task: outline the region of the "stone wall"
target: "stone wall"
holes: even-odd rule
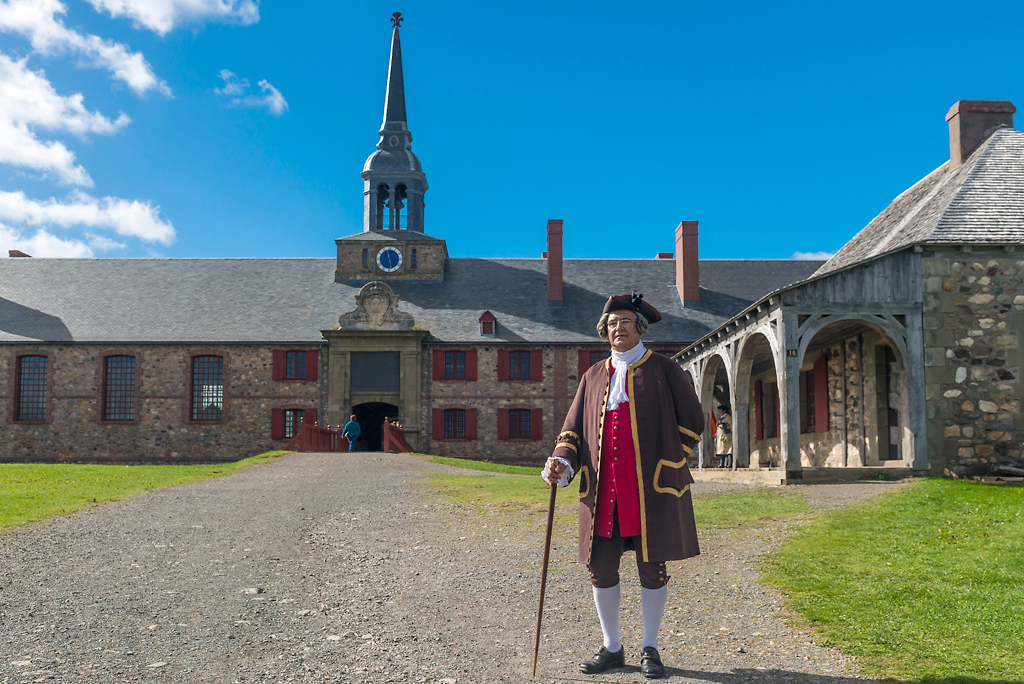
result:
[[[499,381],[497,371],[498,349],[524,349],[524,346],[487,345],[474,347],[477,351],[478,376],[476,381],[447,381],[431,379],[430,351],[428,347],[423,365],[424,410],[423,425],[431,427],[431,409],[457,408],[476,409],[478,413],[478,428],[477,439],[438,439],[437,435],[431,434],[429,452],[436,455],[511,463],[540,464],[550,455],[556,435],[560,429],[565,416],[554,416],[555,387],[560,384],[561,392],[568,393],[566,378],[557,379],[555,371],[555,349],[551,346],[527,348],[533,353],[543,353],[541,380],[519,381]],[[539,439],[498,439],[498,408],[538,408],[542,410],[543,437]],[[426,390],[429,382],[429,402]]]
[[[319,408],[319,386],[317,381],[272,381],[272,351],[276,348],[313,348],[258,345],[131,345],[116,347],[88,345],[9,345],[0,350],[0,411],[3,417],[3,437],[0,441],[0,462],[202,462],[235,460],[284,446],[285,440],[270,439],[271,408]],[[190,421],[191,356],[198,353],[221,355],[225,359],[224,420],[213,422]],[[47,420],[39,424],[14,421],[15,359],[25,353],[49,355]],[[103,422],[101,398],[103,358],[109,354],[130,354],[136,357],[135,419],[127,422]]]
[[[1020,411],[1023,392],[1021,335],[1024,330],[1024,255],[997,248],[974,248],[971,252],[940,248],[923,254],[925,374],[929,461],[933,472],[958,477],[987,474],[1000,465],[1024,466],[1021,443],[1024,439],[1024,414]]]
[[[418,237],[407,240],[400,239],[405,235],[409,235],[408,231],[401,231],[387,231],[390,240],[371,239],[363,240],[349,238],[337,240],[337,262],[335,278],[339,280],[367,280],[372,279],[384,281],[407,280],[443,280],[445,261],[448,255],[444,240]],[[402,263],[396,271],[389,273],[382,271],[376,261],[377,253],[387,245],[400,249],[403,259]],[[416,268],[413,268],[412,250],[416,250]],[[363,266],[363,250],[367,252],[366,267]],[[379,234],[371,233],[374,237]]]

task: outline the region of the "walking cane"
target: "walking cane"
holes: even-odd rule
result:
[[[540,634],[543,609],[551,539],[552,534],[553,520],[557,488],[557,483],[551,485],[550,496],[547,518],[545,543],[542,570],[540,593],[538,611],[533,669],[533,676],[535,676],[538,658]]]

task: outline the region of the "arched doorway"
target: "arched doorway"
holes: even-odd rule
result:
[[[352,410],[361,429],[361,435],[357,443],[357,450],[364,451],[381,451],[383,439],[383,421],[388,418],[397,418],[399,414],[399,408],[392,404],[380,402],[369,402],[354,406]]]
[[[768,337],[762,332],[756,332],[744,339],[736,369],[736,405],[734,409],[734,456],[737,468],[757,468],[777,466],[779,446],[777,442],[771,445],[765,442],[776,421],[777,409],[771,403],[775,394],[772,383],[777,383],[779,374],[775,355]]]
[[[800,455],[804,467],[883,466],[889,464],[911,465],[913,461],[915,436],[908,414],[909,390],[905,340],[896,327],[877,317],[834,316],[823,317],[809,326],[802,339],[798,383]]]
[[[720,461],[716,454],[716,447],[715,434],[712,430],[711,414],[722,404],[732,410],[730,383],[727,362],[721,355],[716,354],[707,360],[703,371],[700,392],[701,404],[705,414],[705,431],[700,446],[700,464],[702,468],[717,467]]]

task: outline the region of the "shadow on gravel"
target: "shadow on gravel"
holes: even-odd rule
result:
[[[812,674],[787,670],[738,668],[728,672],[706,672],[667,667],[666,672],[667,677],[678,677],[721,684],[736,684],[753,681],[766,682],[777,682],[787,684],[794,682],[801,682],[809,684],[851,684],[855,682],[864,683],[863,679],[858,678]]]
[[[736,684],[753,681],[788,684],[798,682],[809,684],[848,684],[865,681],[860,678],[810,674],[795,671],[768,669],[735,669],[730,672],[704,672],[666,667],[666,677],[677,677],[723,684]],[[951,677],[926,677],[919,680],[900,680],[902,684],[1024,684],[1024,678],[1013,680],[984,680],[972,677],[955,676]],[[624,669],[639,672],[638,666]],[[883,679],[878,682],[892,681]]]

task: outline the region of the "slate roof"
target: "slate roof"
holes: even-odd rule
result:
[[[1000,128],[959,167],[949,173],[947,162],[905,191],[822,266],[816,275],[822,275],[915,244],[942,243],[1024,243],[1024,133],[1010,128]]]
[[[0,258],[0,343],[51,342],[106,343],[318,343],[321,330],[330,329],[342,314],[355,308],[354,296],[365,281],[334,282],[335,259],[58,259]],[[683,309],[675,289],[675,265],[673,260],[631,259],[567,259],[563,262],[565,306],[553,308],[547,304],[546,263],[544,259],[448,259],[445,281],[393,281],[389,284],[401,298],[400,309],[413,315],[417,328],[430,331],[433,341],[491,343],[495,341],[542,343],[599,342],[594,327],[608,295],[638,290],[663,313],[664,321],[651,327],[647,339],[655,343],[685,344],[699,338],[766,293],[808,277],[823,262],[782,260],[701,260],[701,306]],[[498,318],[496,340],[480,337],[478,318],[487,309]]]

